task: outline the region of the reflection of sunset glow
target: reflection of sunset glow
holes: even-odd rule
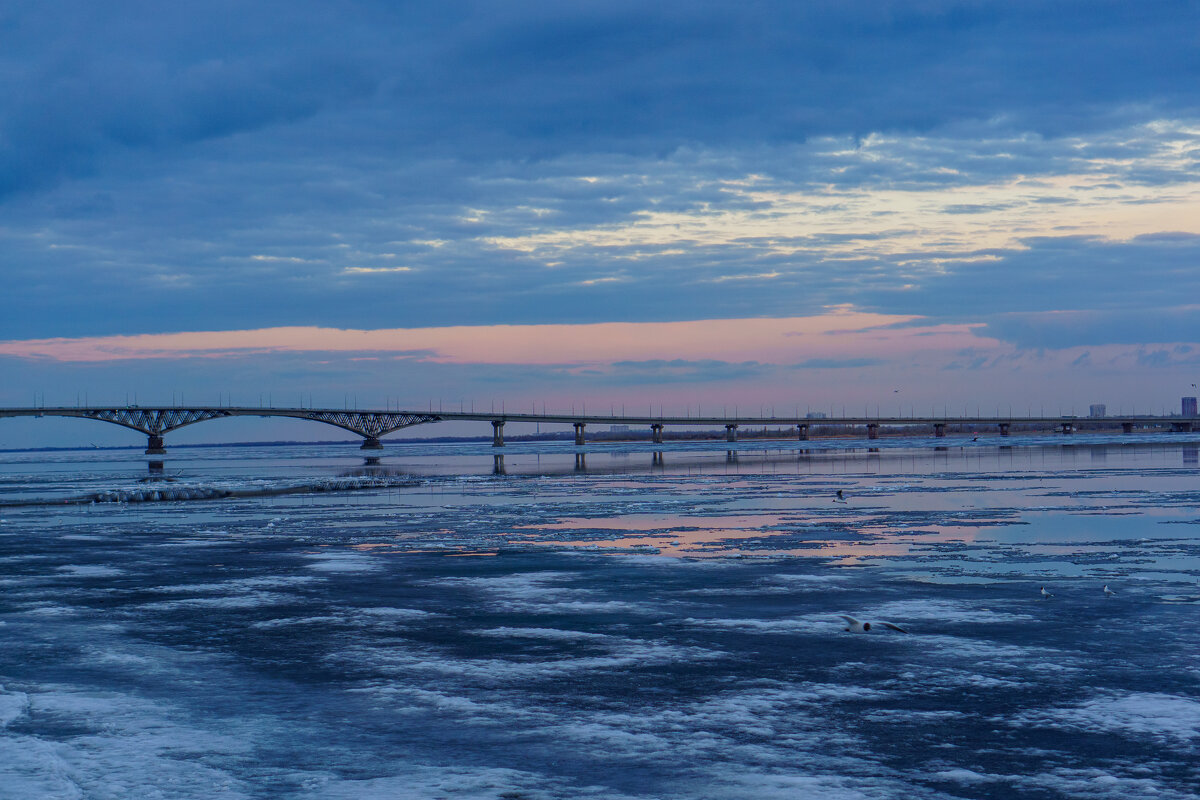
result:
[[[714,530],[759,529],[767,526],[781,524],[783,515],[758,514],[739,516],[698,516],[657,514],[653,515],[624,515],[620,517],[588,518],[570,518],[551,523],[532,524],[516,526],[516,530],[526,529],[549,530],[599,530],[658,531],[685,528],[704,528]]]
[[[593,549],[644,550],[670,556],[710,558],[727,557],[732,554],[771,556],[785,555],[833,559],[846,566],[881,557],[903,557],[921,553],[932,545],[954,543],[971,544],[989,539],[983,526],[924,522],[912,527],[897,527],[894,523],[886,524],[869,514],[845,514],[796,509],[788,512],[728,515],[642,514],[597,518],[575,517],[549,522],[515,526],[513,531],[574,531],[591,535],[568,539],[530,537],[513,540],[515,544]],[[844,535],[824,537],[821,525],[835,526]],[[753,548],[739,547],[738,540],[761,539]],[[845,538],[844,531],[849,524],[861,538]],[[792,537],[798,532],[806,535],[799,547]],[[1001,526],[1007,521],[998,519],[987,522]],[[776,547],[771,546],[771,537],[780,537]]]

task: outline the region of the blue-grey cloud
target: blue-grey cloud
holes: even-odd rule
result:
[[[611,364],[611,369],[596,373],[608,385],[633,385],[687,383],[701,383],[708,384],[752,378],[758,378],[776,373],[779,367],[754,361],[730,362],[718,360],[653,359],[643,361],[619,361]]]
[[[797,369],[839,369],[875,366],[886,362],[879,359],[869,358],[848,358],[842,359],[820,358],[811,358],[792,366]]]
[[[316,120],[296,136],[291,130],[277,133],[283,149],[319,147],[334,158],[440,156],[481,161],[543,159],[571,152],[660,154],[691,143],[716,146],[803,141],[814,136],[926,130],[967,123],[1057,136],[1130,120],[1132,104],[1194,115],[1200,99],[1190,24],[1198,22],[1195,4],[1178,1],[1131,7],[1124,3],[904,2],[870,4],[771,2],[733,6],[616,2],[570,3],[362,3],[349,10],[295,3],[212,3],[186,8],[157,4],[28,3],[8,9],[3,19],[6,96],[0,191],[7,195],[68,174],[88,174],[127,151],[151,152],[276,125]]]
[[[1127,242],[1110,242],[1088,237],[1039,238],[1026,241],[1028,249],[993,253],[999,260],[957,266],[923,281],[920,291],[900,298],[894,293],[876,294],[877,301],[892,309],[921,314],[938,321],[985,322],[975,332],[1029,348],[1058,348],[1120,344],[1194,342],[1200,329],[1200,311],[1192,300],[1200,294],[1200,236],[1167,232],[1139,237]]]

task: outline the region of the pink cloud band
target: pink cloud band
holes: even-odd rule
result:
[[[786,318],[701,320],[680,322],[633,322],[578,324],[465,326],[360,330],[311,327],[285,327],[230,331],[213,331],[0,341],[0,356],[61,362],[102,362],[137,359],[224,358],[266,353],[417,354],[420,359],[440,363],[513,364],[599,364],[630,360],[710,359],[785,364],[813,358],[867,357],[884,359],[918,351],[942,351],[982,343],[971,331],[972,325],[919,325],[917,317],[866,313],[840,306],[818,316]]]

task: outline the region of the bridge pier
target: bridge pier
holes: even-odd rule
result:
[[[145,451],[145,455],[166,455],[163,437],[157,434],[148,434],[148,445]]]
[[[879,438],[879,425],[876,423],[867,423],[867,438],[870,440],[875,440]]]
[[[806,441],[809,439],[808,426],[807,424],[797,424],[797,435],[799,441]]]
[[[655,423],[651,425],[652,439],[652,443],[659,444],[663,444],[663,425]]]
[[[573,423],[575,438],[575,446],[583,446],[585,443],[585,433],[586,423],[580,422]]]
[[[934,434],[936,438],[944,438],[946,425],[943,423],[934,423]]]
[[[726,434],[726,440],[729,442],[737,442],[737,433],[738,425],[734,423],[725,424]]]
[[[382,450],[383,447],[378,437],[372,436],[366,436],[360,448],[362,450]]]
[[[1130,422],[1122,422],[1122,432],[1125,434],[1129,434],[1133,432],[1134,425]]]
[[[1008,437],[1010,434],[1010,423],[999,423],[1000,436],[1004,437]]]
[[[504,447],[503,429],[505,424],[503,420],[492,420],[493,434],[493,447]]]

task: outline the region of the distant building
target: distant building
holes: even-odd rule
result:
[[[1089,417],[1095,418],[1106,417],[1106,404],[1093,404],[1089,406]]]
[[[1193,417],[1198,416],[1197,411],[1197,397],[1182,397],[1182,416],[1187,417]]]
[[[610,425],[609,429],[610,433],[626,433],[630,431],[629,425]]]
[[[806,415],[806,419],[824,419],[828,416],[823,412],[807,412]]]

